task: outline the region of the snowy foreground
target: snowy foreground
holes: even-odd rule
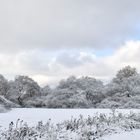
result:
[[[13,109],[9,112],[5,113],[0,113],[0,124],[1,128],[0,135],[0,140],[8,140],[6,139],[13,140],[51,140],[119,140],[133,140],[131,139],[137,140],[140,136],[140,110],[121,110],[113,111],[105,109]]]
[[[116,134],[109,136],[104,137],[103,140],[140,140],[140,130],[135,130],[131,132],[126,132],[118,134]]]
[[[3,128],[8,128],[9,124],[11,121],[16,122],[18,118],[19,119],[24,120],[24,122],[27,122],[29,126],[33,126],[37,124],[39,121],[43,121],[45,124],[50,118],[51,120],[51,122],[56,124],[59,123],[63,122],[63,121],[71,119],[71,117],[76,118],[77,118],[81,115],[83,115],[85,119],[86,118],[89,116],[94,116],[98,114],[103,113],[108,115],[113,112],[109,109],[50,109],[26,108],[14,108],[16,109],[11,109],[13,110],[6,113],[0,113],[0,126],[5,127]],[[126,114],[132,112],[136,113],[140,113],[140,110],[138,109],[134,109],[130,110],[126,109],[119,109],[121,110],[116,110],[116,112],[124,113]]]

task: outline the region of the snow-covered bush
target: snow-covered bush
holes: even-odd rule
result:
[[[104,100],[96,106],[98,106],[98,108],[121,108],[121,103],[120,103],[116,101],[114,101],[110,99],[106,99]]]
[[[109,114],[111,115],[102,114],[98,114],[94,116],[89,116],[85,118],[81,115],[77,118],[70,117],[72,118],[70,119],[57,124],[53,124],[49,119],[46,124],[41,121],[35,126],[31,127],[27,125],[29,124],[22,122],[24,121],[19,119],[15,122],[10,122],[9,127],[7,130],[1,128],[0,131],[0,139],[3,140],[97,140],[101,140],[104,136],[127,131],[131,131],[135,129],[140,129],[140,114],[133,113],[125,114],[119,113],[114,111]]]
[[[91,106],[90,102],[87,101],[84,93],[80,91],[76,90],[77,91],[66,89],[59,89],[57,90],[53,93],[49,95],[48,96],[46,100],[46,106],[50,108],[81,108],[79,107],[83,108],[81,107],[85,108],[89,108]]]
[[[31,108],[35,107],[38,108],[42,108],[46,107],[46,102],[45,104],[46,99],[47,98],[43,96],[41,97],[33,97],[29,99],[31,100],[27,100],[26,103],[26,107],[30,107],[28,108],[32,107]]]
[[[0,96],[0,105],[2,105],[7,108],[16,108],[21,107],[19,105],[12,102],[7,99],[3,96]]]

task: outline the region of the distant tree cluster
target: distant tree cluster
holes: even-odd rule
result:
[[[47,85],[43,88],[38,85],[35,81],[27,76],[17,76],[13,81],[9,81],[0,74],[0,104],[2,105],[14,107],[34,107],[57,108],[140,108],[140,74],[138,74],[136,69],[129,66],[127,66],[120,70],[119,70],[115,77],[108,84],[104,85],[102,81],[90,77],[86,77],[76,78],[74,75],[65,80],[61,80],[58,85],[58,86],[52,89]]]

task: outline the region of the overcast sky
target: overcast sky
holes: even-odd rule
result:
[[[140,18],[140,0],[71,0],[0,0],[0,73],[4,75],[6,78],[11,79],[16,75],[27,75],[31,77],[41,85],[48,84],[56,84],[60,79],[65,78],[71,75],[80,76],[92,76],[104,80],[112,78],[118,70],[126,65],[135,66],[138,70],[140,72]]]

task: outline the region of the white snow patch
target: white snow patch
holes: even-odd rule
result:
[[[140,130],[135,130],[131,132],[120,133],[122,134],[116,134],[109,136],[104,137],[103,140],[140,140]]]

